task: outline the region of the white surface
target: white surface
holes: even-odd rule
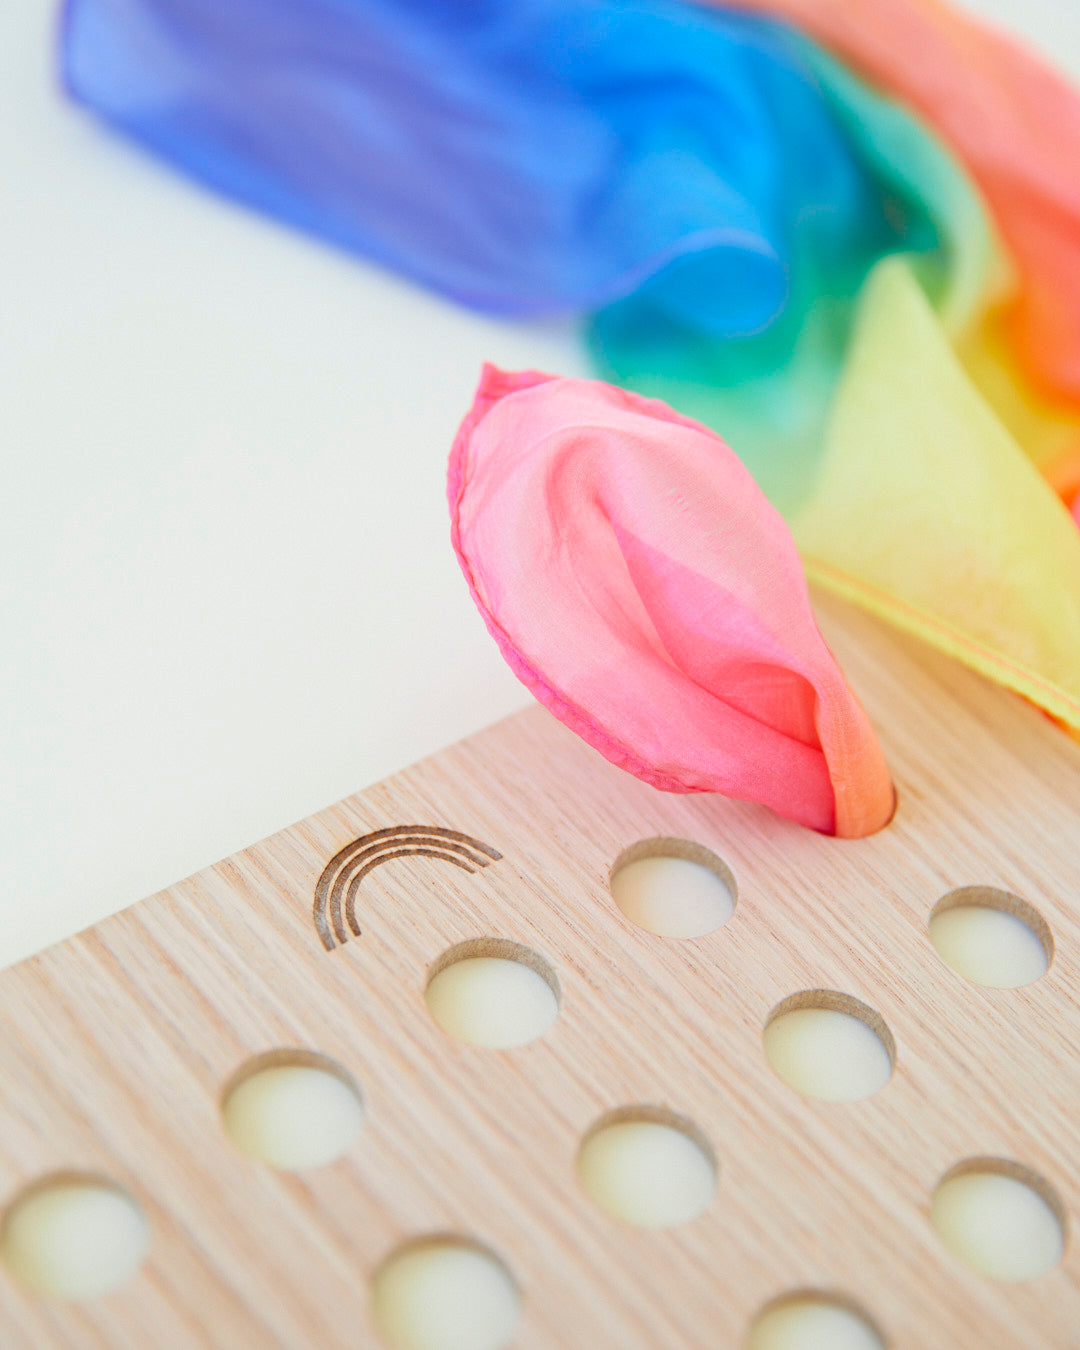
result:
[[[1064,1241],[1060,1223],[1048,1204],[1035,1190],[1013,1177],[989,1172],[970,1172],[946,1180],[935,1193],[932,1208],[933,1222],[948,1249],[967,1266],[988,1277],[1007,1282],[1031,1280],[1053,1269],[1062,1260]]]
[[[495,1258],[469,1245],[441,1242],[410,1248],[390,1260],[376,1275],[373,1291],[373,1317],[380,1336],[389,1350],[501,1350],[510,1340],[520,1314],[520,1296],[508,1271]]]
[[[667,856],[652,856],[638,859],[619,868],[611,879],[612,896],[621,911],[631,922],[659,936],[688,939],[707,935],[728,922],[734,913],[735,902],[729,887],[711,868],[686,858]]]
[[[450,547],[443,477],[453,433],[469,405],[482,360],[572,372],[584,369],[569,329],[486,322],[206,193],[139,153],[59,98],[48,74],[50,5],[17,0],[0,8],[0,182],[17,200],[0,211],[3,354],[0,362],[3,528],[4,719],[0,759],[10,773],[1,802],[4,864],[0,962],[13,961],[487,724],[528,701],[476,616]]]
[[[846,1103],[861,1100],[877,1092],[888,1083],[892,1072],[892,1064],[886,1048],[871,1027],[857,1017],[834,1009],[806,1007],[794,1010],[777,1017],[766,1027],[763,1038],[766,1057],[777,1075],[792,1088],[804,1095],[829,1102]]]
[[[379,272],[208,195],[118,140],[60,99],[50,78],[51,2],[8,0],[0,9],[0,499],[5,507],[0,560],[2,654],[0,964],[13,961],[512,711],[526,701],[474,613],[449,548],[442,472],[453,431],[468,405],[481,361],[585,373],[570,326],[499,325],[463,314]],[[1080,11],[1063,0],[983,0],[982,9],[1027,29],[1061,62],[1080,72]]]
[[[587,1138],[578,1155],[578,1171],[584,1190],[597,1205],[624,1223],[653,1230],[685,1225],[700,1215],[711,1204],[718,1182],[713,1164],[696,1141],[679,1129],[656,1121],[623,1120],[598,1130]]]
[[[87,1181],[63,1181],[33,1190],[5,1216],[2,1256],[10,1271],[32,1292],[51,1298],[81,1300],[102,1296],[124,1284],[137,1271],[149,1246],[149,1226],[141,1208],[129,1194],[109,1185]]]
[[[1047,971],[1047,955],[1041,941],[1032,929],[1014,914],[986,905],[965,905],[954,907],[934,916],[929,924],[929,934],[936,951],[950,967],[975,984],[998,988],[1018,988],[1037,981]]]
[[[428,983],[425,1000],[433,1018],[447,1034],[463,1042],[491,1049],[507,1049],[525,1045],[541,1036],[556,1020],[559,1009],[556,994],[540,973],[520,961],[495,957],[475,957],[462,960],[444,968]]]
[[[253,1072],[232,1089],[223,1105],[223,1124],[235,1147],[259,1161],[279,1169],[296,1170],[327,1165],[346,1154],[364,1124],[363,1104],[356,1090],[336,1073],[307,1063],[273,1065]]]

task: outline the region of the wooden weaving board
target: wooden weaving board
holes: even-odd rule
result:
[[[754,1314],[786,1290],[842,1291],[870,1313],[892,1350],[1077,1350],[1080,1331],[1080,747],[1022,702],[828,597],[815,597],[822,628],[878,729],[898,787],[898,814],[880,835],[853,843],[814,835],[748,803],[660,793],[615,769],[535,706],[158,894],[0,975],[0,1200],[53,1172],[101,1173],[131,1190],[150,1217],[152,1243],[142,1268],[120,1291],[78,1304],[34,1298],[0,1269],[0,1340],[5,1350],[255,1350],[378,1347],[369,1309],[370,1273],[403,1241],[428,1233],[462,1233],[497,1251],[520,1283],[524,1308],[513,1350],[740,1350]],[[277,1172],[238,1153],[221,1127],[221,1090],[249,1058],[283,1047],[324,1053],[354,1076],[364,1093],[366,1126],[343,1160],[304,1172]],[[604,1113],[638,1104],[670,1109],[693,1121],[714,1148],[720,1179],[713,1204],[688,1226],[657,1232],[620,1225],[588,1200],[574,1170],[581,1138]],[[943,1247],[928,1213],[935,1184],[956,1164],[974,1156],[1018,1160],[1054,1187],[1066,1220],[1066,1256],[1055,1271],[1025,1283],[1001,1284],[969,1271]],[[519,1050],[490,1051],[453,1042],[432,1021],[423,998],[428,969],[452,945],[490,936],[540,952],[558,974],[562,1010],[547,1034]],[[794,993],[841,990],[876,1009],[896,1040],[895,1070],[887,1087],[863,1102],[841,1106],[802,1098],[773,1074],[762,1051],[762,1030],[774,1006]],[[728,925],[697,941],[664,940],[628,923],[610,897],[609,868],[626,846],[657,835],[697,841],[725,859],[739,884],[737,910]],[[981,989],[958,976],[937,957],[926,932],[933,905],[954,887],[994,885],[1029,900],[1052,930],[1056,953],[1047,975],[1022,990]],[[437,855],[402,851],[354,889],[359,935],[325,946],[313,917],[320,875],[340,849],[373,832],[416,823],[469,835],[502,856],[469,872]]]

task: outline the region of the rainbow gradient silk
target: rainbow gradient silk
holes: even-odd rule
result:
[[[512,669],[539,700],[608,759],[659,789],[678,792],[717,792],[762,803],[803,825],[842,837],[860,837],[884,827],[894,811],[894,792],[875,733],[815,625],[803,570],[789,532],[739,459],[713,432],[656,401],[594,381],[551,377],[535,372],[507,373],[488,366],[452,449],[448,479],[453,543],[474,600]]]
[[[60,44],[68,92],[124,133],[216,190],[330,242],[379,261],[463,304],[510,317],[580,312],[598,373],[717,429],[785,517],[809,575],[1022,694],[1080,733],[1080,122],[1080,96],[1018,46],[932,0],[743,0],[739,9],[652,0],[68,0]]]

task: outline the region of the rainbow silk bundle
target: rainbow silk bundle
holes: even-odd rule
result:
[[[739,8],[658,0],[455,0],[68,0],[61,40],[62,77],[71,96],[176,167],[241,202],[388,266],[466,306],[511,317],[579,313],[598,376],[714,429],[736,453],[790,529],[807,575],[1013,689],[1080,734],[1080,250],[1080,95],[1019,46],[932,0],[741,0]],[[888,811],[871,737],[865,749],[876,819]],[[832,816],[821,804],[788,812],[828,830]],[[718,491],[716,529],[723,533],[730,507]]]

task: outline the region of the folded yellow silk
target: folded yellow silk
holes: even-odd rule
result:
[[[829,417],[824,455],[812,499],[789,520],[810,577],[851,598],[1034,701],[1075,730],[1080,729],[1080,531],[1061,502],[972,383],[905,258],[879,262],[864,288],[847,362]]]

